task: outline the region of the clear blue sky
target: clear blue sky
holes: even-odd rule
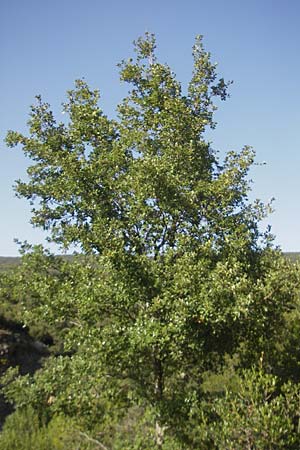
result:
[[[253,0],[249,1],[237,0],[216,1],[188,0],[184,1],[168,0],[137,1],[71,0],[2,0],[0,8],[0,51],[1,55],[0,88],[1,101],[0,146],[1,163],[0,186],[1,215],[0,228],[0,256],[15,256],[18,252],[14,237],[34,243],[42,242],[44,234],[30,225],[30,207],[25,200],[15,198],[12,188],[14,180],[25,176],[27,163],[20,151],[6,149],[3,139],[8,129],[25,132],[29,108],[36,94],[41,94],[59,116],[66,89],[72,88],[74,79],[84,77],[92,87],[99,88],[102,94],[102,107],[107,114],[113,116],[116,105],[123,95],[125,87],[120,85],[116,65],[121,59],[129,57],[132,52],[132,41],[148,30],[157,35],[159,59],[170,65],[185,87],[191,74],[191,49],[196,34],[203,34],[206,48],[212,53],[213,60],[219,62],[219,74],[233,81],[230,100],[222,104],[216,115],[218,126],[209,136],[214,148],[220,150],[220,156],[230,149],[240,150],[246,144],[256,148],[258,162],[266,161],[266,165],[254,167],[251,176],[254,181],[252,196],[266,201],[275,196],[275,212],[268,219],[279,245],[286,251],[300,251],[300,175],[300,110],[299,106],[300,60],[300,2],[296,0]]]

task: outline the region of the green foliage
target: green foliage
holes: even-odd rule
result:
[[[41,246],[34,247],[34,255],[26,256],[26,252],[32,248],[26,243],[21,246],[20,250],[22,257],[18,265],[12,270],[0,273],[0,297],[1,301],[0,312],[0,316],[4,322],[9,322],[16,325],[26,326],[32,337],[42,340],[51,338],[53,337],[56,344],[56,349],[61,348],[62,332],[62,327],[52,324],[45,318],[39,315],[31,318],[30,323],[27,319],[26,311],[35,310],[42,301],[43,292],[41,288],[44,284],[44,289],[51,289],[51,295],[55,297],[55,288],[64,276],[63,268],[68,265],[68,260],[55,257],[48,252],[44,253]]]
[[[0,446],[2,450],[93,450],[101,448],[98,442],[90,438],[85,433],[81,432],[75,421],[66,417],[56,416],[49,422],[43,421],[36,411],[30,407],[24,409],[18,410],[7,418],[6,422],[0,435]]]
[[[21,303],[25,324],[46,324],[63,344],[60,357],[50,358],[42,369],[32,377],[6,378],[5,395],[20,408],[33,406],[37,412],[46,408],[50,415],[76,416],[92,430],[99,426],[111,448],[121,448],[121,443],[110,440],[109,423],[114,425],[114,440],[118,434],[118,427],[137,406],[141,413],[133,426],[135,437],[124,438],[127,448],[183,448],[194,445],[186,433],[193,409],[201,401],[203,376],[209,371],[219,373],[229,356],[238,355],[239,365],[250,366],[268,346],[270,339],[278,338],[285,314],[296,304],[299,286],[298,267],[285,260],[279,251],[271,248],[271,234],[259,230],[259,223],[269,209],[258,201],[251,204],[248,200],[248,173],[256,154],[247,146],[240,153],[229,152],[222,163],[203,137],[207,126],[214,127],[215,98],[226,99],[228,83],[217,79],[216,69],[198,36],[193,50],[194,62],[193,74],[186,95],[169,67],[156,61],[154,35],[147,34],[135,43],[136,57],[120,63],[120,78],[131,85],[128,95],[117,108],[118,120],[110,120],[100,109],[98,91],[91,90],[84,80],[78,80],[63,106],[67,119],[65,123],[57,123],[49,106],[38,97],[36,106],[32,106],[29,121],[29,137],[10,130],[7,136],[8,146],[20,145],[33,164],[28,168],[28,182],[18,181],[16,187],[17,194],[30,200],[32,205],[32,223],[48,231],[50,239],[67,249],[72,244],[78,245],[83,255],[70,262],[59,259],[37,247],[23,246],[22,266],[6,277],[0,294],[10,302]],[[216,446],[230,438],[224,420],[215,439]],[[275,424],[268,418],[258,426],[264,429]],[[212,417],[216,414],[223,420],[216,401]],[[226,401],[229,409],[236,400],[228,397]],[[201,417],[204,424],[207,419],[204,411]],[[280,433],[273,438],[281,442]],[[244,420],[239,412],[236,420]]]
[[[300,444],[299,423],[300,414],[299,403],[299,385],[286,384],[279,388],[277,377],[255,370],[244,370],[235,389],[226,390],[225,395],[201,403],[198,412],[194,411],[190,425],[193,438],[193,444],[201,448],[242,450],[285,449],[298,449]],[[200,426],[196,425],[198,419]]]
[[[272,368],[273,372],[277,374],[283,382],[292,381],[296,383],[300,383],[300,299],[298,298],[295,302],[290,310],[283,315],[283,322],[282,327],[279,327],[276,338],[268,347],[268,351],[266,355],[267,362]]]
[[[102,258],[94,257],[73,263],[59,262],[59,269],[55,272],[47,255],[43,257],[39,248],[32,253],[28,253],[18,273],[25,276],[20,285],[25,295],[31,302],[26,305],[24,316],[28,322],[45,321],[51,326],[61,330],[64,340],[64,349],[75,355],[50,359],[44,369],[36,374],[30,384],[21,377],[17,396],[12,397],[17,404],[23,405],[24,401],[42,409],[47,403],[47,398],[53,397],[57,400],[49,408],[54,412],[87,417],[87,422],[101,419],[101,415],[106,406],[100,393],[104,391],[110,396],[109,400],[128,408],[127,398],[152,404],[156,394],[157,358],[163,361],[163,397],[155,404],[168,421],[181,420],[188,411],[190,397],[200,388],[193,380],[201,380],[203,371],[217,367],[222,361],[221,355],[237,349],[242,341],[246,347],[247,358],[255,359],[259,350],[265,346],[271,334],[277,332],[281,313],[285,309],[287,295],[291,296],[291,286],[297,282],[297,272],[293,273],[285,259],[276,254],[261,256],[262,275],[253,282],[253,274],[246,275],[241,264],[235,261],[230,265],[229,259],[223,263],[218,262],[215,266],[200,259],[193,264],[190,257],[186,264],[173,265],[175,282],[165,287],[164,295],[151,301],[134,283],[130,284],[126,273],[117,271]],[[36,267],[28,280],[27,266],[31,268]],[[188,288],[189,292],[182,299],[182,292]],[[270,297],[276,291],[276,302]],[[254,353],[253,342],[257,345]]]
[[[137,47],[137,61],[128,60],[121,64],[121,79],[132,84],[133,88],[118,108],[119,121],[109,120],[98,106],[99,92],[90,90],[84,81],[78,79],[74,90],[68,92],[68,100],[63,106],[70,119],[68,125],[57,124],[49,107],[38,98],[37,106],[32,107],[29,123],[30,138],[12,131],[7,134],[8,146],[22,145],[24,153],[36,163],[28,169],[29,182],[17,182],[16,192],[34,202],[32,223],[49,230],[52,239],[66,247],[71,243],[79,243],[84,251],[97,251],[119,259],[125,251],[132,256],[146,255],[161,256],[168,251],[177,256],[183,247],[193,250],[206,243],[209,247],[223,243],[226,235],[243,231],[243,236],[251,246],[257,228],[248,208],[237,211],[246,198],[245,176],[253,158],[253,152],[247,148],[239,155],[230,152],[222,169],[218,167],[215,154],[203,138],[205,127],[212,124],[210,119],[214,96],[226,97],[226,84],[222,81],[214,84],[216,77],[215,67],[198,41],[195,52],[194,75],[190,84],[188,96],[182,95],[181,87],[169,67],[155,61],[149,62],[143,44],[149,46],[153,38],[147,35],[145,41],[139,39]],[[254,217],[261,212],[261,204],[253,209]]]

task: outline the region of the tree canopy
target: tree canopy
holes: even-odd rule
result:
[[[65,247],[72,243],[78,243],[84,252],[106,253],[109,242],[110,249],[122,253],[157,257],[170,253],[179,254],[182,247],[193,249],[206,244],[220,248],[235,234],[239,239],[241,234],[250,247],[256,245],[258,209],[246,207],[247,185],[245,177],[254,157],[253,151],[246,147],[241,154],[229,153],[221,167],[214,152],[204,138],[204,132],[207,126],[213,127],[214,98],[226,99],[228,85],[222,78],[217,81],[216,66],[210,62],[210,54],[204,51],[201,37],[197,38],[193,49],[194,69],[187,95],[183,95],[181,86],[168,66],[158,63],[155,57],[155,37],[149,34],[135,43],[136,61],[130,59],[120,64],[120,78],[132,86],[127,96],[118,107],[118,120],[109,120],[98,106],[99,92],[91,90],[84,80],[77,80],[74,90],[68,92],[68,101],[62,106],[70,120],[65,124],[56,122],[48,104],[37,97],[37,104],[31,108],[29,123],[29,138],[15,132],[8,132],[7,141],[9,146],[22,145],[23,151],[35,162],[28,170],[29,182],[18,181],[16,188],[18,195],[28,198],[34,203],[32,223],[50,231],[51,239]]]
[[[52,359],[31,382],[31,395],[25,390],[28,404],[36,402],[41,389],[50,409],[75,415],[81,407],[98,421],[111,397],[119,408],[134,404],[149,408],[156,424],[156,446],[162,448],[167,430],[184,435],[184,426],[201,393],[200,385],[207,370],[221,368],[228,355],[234,355],[238,350],[248,357],[248,365],[256,359],[270,338],[276,334],[280,321],[297,296],[298,275],[271,245],[272,237],[268,230],[263,233],[258,225],[269,209],[259,201],[250,203],[248,173],[256,154],[247,146],[240,153],[229,151],[222,162],[205,138],[205,129],[215,126],[213,115],[217,99],[227,99],[229,83],[218,77],[209,53],[204,50],[201,36],[197,37],[193,49],[194,65],[191,80],[185,93],[169,66],[157,62],[155,37],[149,33],[135,42],[136,56],[120,63],[120,79],[130,85],[129,93],[117,107],[117,119],[109,119],[99,107],[99,92],[90,88],[84,80],[77,80],[63,107],[67,120],[57,123],[48,104],[39,97],[30,112],[29,137],[10,130],[6,142],[11,148],[19,144],[32,163],[28,170],[28,181],[16,181],[16,195],[29,199],[32,205],[32,223],[48,231],[49,239],[68,249],[73,243],[80,249],[81,257],[72,264],[61,262],[53,268],[40,248],[24,257],[32,269],[30,283],[26,283],[26,263],[19,271],[23,293],[19,293],[25,306],[28,322],[39,319],[60,327],[64,337],[66,350],[72,354]],[[84,392],[78,388],[81,379],[85,382]],[[27,402],[15,386],[22,404]],[[20,380],[16,383],[23,389],[25,381]],[[103,404],[96,414],[94,405]],[[105,392],[100,402],[98,392]]]

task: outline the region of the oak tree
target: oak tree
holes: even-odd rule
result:
[[[156,445],[162,447],[165,424],[173,429],[188,416],[190,406],[198,395],[202,372],[222,364],[224,354],[231,354],[245,341],[257,347],[275,331],[280,315],[295,295],[296,281],[288,282],[284,262],[278,253],[271,249],[269,232],[260,232],[259,223],[269,209],[258,201],[250,204],[248,173],[255,156],[252,148],[246,147],[239,153],[229,151],[222,162],[205,138],[205,129],[215,126],[213,113],[218,99],[226,100],[229,83],[217,77],[216,66],[204,48],[201,36],[197,37],[193,49],[194,65],[191,80],[185,93],[168,65],[159,62],[155,54],[156,40],[151,33],[135,41],[136,56],[120,63],[120,79],[130,85],[129,93],[118,106],[116,119],[109,119],[99,107],[99,92],[90,88],[84,80],[78,80],[63,106],[67,118],[66,122],[57,122],[48,104],[39,97],[30,112],[28,137],[10,130],[6,141],[11,148],[19,144],[32,163],[28,170],[28,180],[16,182],[17,195],[29,199],[32,205],[32,223],[48,231],[49,239],[67,249],[74,243],[87,258],[67,268],[62,278],[36,275],[35,287],[39,300],[28,314],[39,314],[51,322],[65,324],[67,345],[77,352],[73,361],[81,360],[90,384],[92,374],[95,391],[109,380],[113,395],[124,391],[124,380],[128,381],[125,390],[134,403],[151,405],[156,423]]]

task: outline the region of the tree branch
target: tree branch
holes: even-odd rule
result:
[[[92,438],[85,433],[83,432],[79,432],[80,435],[87,439],[87,440],[96,444],[103,450],[110,450],[105,446],[99,441],[93,438]]]

